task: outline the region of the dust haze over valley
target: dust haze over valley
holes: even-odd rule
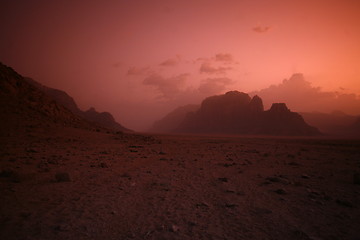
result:
[[[37,0],[25,1],[13,1],[5,0],[2,5],[0,26],[3,37],[0,41],[0,61],[10,66],[23,75],[31,78],[46,86],[62,90],[74,98],[82,111],[93,107],[99,111],[111,112],[116,120],[128,128],[139,131],[148,130],[152,124],[177,107],[189,104],[200,104],[203,98],[233,90],[248,93],[265,89],[272,85],[278,85],[296,73],[303,73],[306,81],[310,82],[313,88],[322,87],[319,91],[309,90],[307,86],[300,86],[296,95],[292,89],[280,88],[275,91],[286,91],[280,102],[286,102],[293,111],[342,111],[348,114],[359,114],[358,101],[360,92],[359,77],[360,34],[357,1],[301,1],[289,2],[280,0],[268,1],[238,1],[198,0],[189,2],[157,0],[153,2],[143,1],[111,1],[105,4],[100,1],[87,2],[80,0],[68,3]],[[332,104],[332,99],[340,96],[346,104],[339,106]],[[266,110],[274,102],[259,94],[263,98]],[[313,99],[321,100],[322,107],[314,110]],[[289,100],[296,100],[297,104],[289,104]],[[301,94],[302,87],[305,96]]]
[[[360,44],[360,3],[352,0],[287,1],[283,0],[260,1],[212,0],[179,1],[175,0],[87,1],[3,0],[0,9],[0,169],[0,239],[242,239],[351,240],[360,239]]]

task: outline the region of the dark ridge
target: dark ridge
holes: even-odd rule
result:
[[[193,113],[189,113],[184,120],[175,130],[175,132],[184,133],[195,133],[234,134],[255,134],[278,135],[293,135],[304,136],[319,135],[320,133],[317,129],[308,125],[304,120],[300,114],[290,111],[287,107],[285,103],[274,103],[268,111],[264,111],[263,103],[260,97],[255,96],[251,99],[248,94],[236,91],[232,91],[222,95],[208,97],[203,101],[199,110]]]
[[[37,88],[42,91],[50,97],[52,98],[59,104],[70,110],[74,114],[83,118],[90,122],[93,122],[97,124],[102,127],[118,131],[132,132],[132,130],[125,128],[121,124],[117,123],[113,116],[107,112],[97,112],[94,108],[90,108],[90,109],[86,111],[82,111],[77,105],[73,98],[64,91],[48,87],[41,84],[30,78],[25,78],[26,82],[27,81]]]

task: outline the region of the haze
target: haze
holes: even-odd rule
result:
[[[205,97],[231,90],[250,92],[267,88],[273,84],[281,84],[284,78],[289,78],[292,74],[301,72],[313,87],[320,87],[323,92],[350,94],[355,101],[359,101],[360,87],[360,3],[354,0],[334,1],[325,0],[313,1],[231,1],[204,0],[184,1],[166,0],[102,1],[58,1],[24,0],[10,1],[4,0],[0,9],[0,61],[24,75],[32,78],[45,85],[63,90],[72,95],[83,110],[93,105],[98,111],[110,111],[122,125],[135,130],[145,130],[155,121],[176,107],[192,103],[198,103]],[[340,109],[352,114],[360,114],[356,104],[349,104],[346,109]],[[304,106],[312,106],[303,98]],[[300,111],[313,110],[301,107]]]

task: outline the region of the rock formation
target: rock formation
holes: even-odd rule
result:
[[[316,135],[321,133],[317,129],[308,125],[298,113],[292,112],[286,107],[285,103],[274,103],[269,111],[264,111],[263,104],[261,98],[257,96],[251,98],[248,94],[236,91],[232,91],[222,95],[208,97],[203,101],[199,110],[193,113],[188,114],[184,120],[175,131],[177,132],[200,133],[235,134],[257,134],[280,135]]]
[[[169,132],[173,131],[176,128],[183,122],[185,118],[188,113],[197,111],[198,110],[200,106],[198,105],[187,105],[185,106],[179,107],[174,110],[168,114],[163,118],[160,120],[155,122],[149,132],[156,132],[160,133]]]
[[[131,132],[131,130],[127,129],[117,122],[111,114],[107,112],[103,112],[99,113],[94,108],[90,108],[90,109],[86,111],[82,111],[77,105],[73,98],[63,91],[45,86],[41,84],[30,78],[25,78],[27,81],[45,93],[50,97],[54,99],[57,103],[62,105],[71,111],[72,113],[85,119],[88,121],[93,122],[103,127],[114,130],[127,132]]]
[[[2,120],[1,128],[3,132],[11,132],[13,127],[20,129],[25,126],[30,126],[54,124],[60,124],[63,126],[68,126],[86,128],[93,128],[94,126],[81,118],[75,115],[69,110],[55,101],[43,92],[29,83],[20,75],[11,68],[0,63],[0,116]]]
[[[16,121],[21,118],[31,124],[31,122],[38,123],[42,121],[49,123],[57,123],[71,126],[91,128],[96,127],[103,127],[120,131],[130,131],[116,122],[110,113],[99,113],[92,109],[85,112],[80,110],[73,99],[66,92],[44,86],[29,78],[25,78],[18,74],[11,68],[0,63],[0,104],[2,117],[9,122]]]

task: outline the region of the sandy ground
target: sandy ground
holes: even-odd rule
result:
[[[116,134],[68,128],[56,128],[38,129],[29,127],[21,133],[12,133],[0,138],[0,239],[195,239],[352,239],[360,239],[360,185],[354,183],[354,173],[360,170],[360,140],[305,138],[219,137],[201,136],[156,136]]]

